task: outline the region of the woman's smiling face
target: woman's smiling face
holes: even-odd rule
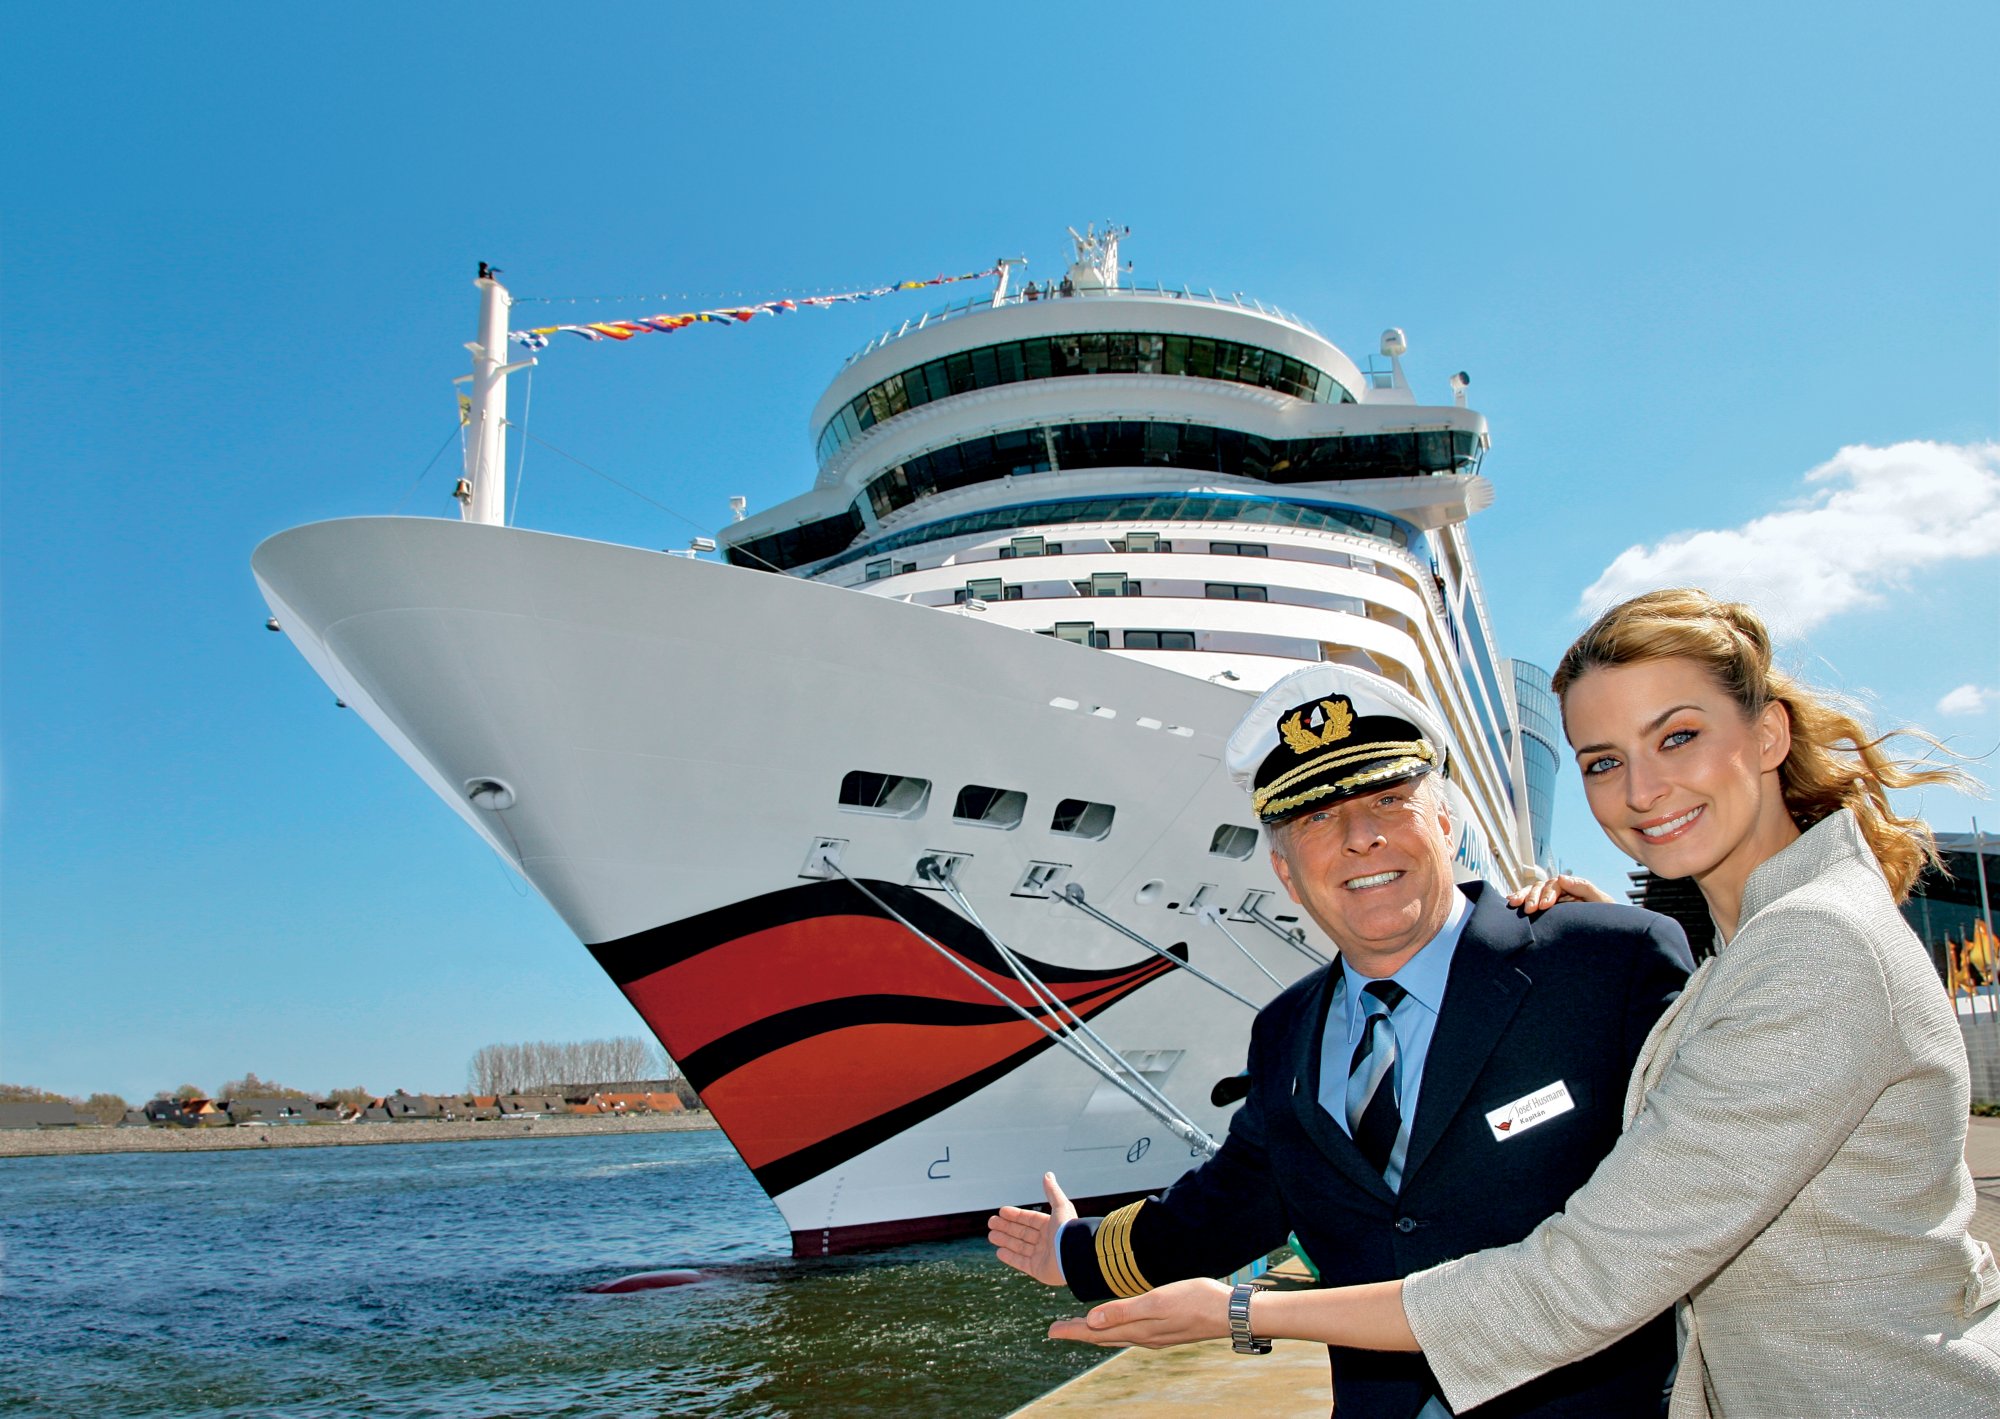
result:
[[[1689,659],[1671,658],[1592,668],[1572,682],[1563,699],[1563,717],[1594,816],[1615,844],[1661,878],[1695,878],[1714,907],[1729,907],[1725,931],[1732,932],[1742,884],[1756,865],[1783,847],[1797,832],[1784,807],[1777,772],[1790,746],[1789,720],[1783,704],[1774,702],[1750,717],[1703,667]],[[1722,902],[1707,889],[1721,888]]]

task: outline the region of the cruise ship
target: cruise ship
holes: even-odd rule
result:
[[[1490,502],[1487,425],[1454,375],[1441,403],[1421,403],[1403,374],[1404,334],[1389,329],[1364,367],[1297,316],[1243,295],[1131,280],[1118,231],[1090,229],[1060,280],[1021,282],[1018,262],[1001,263],[990,290],[889,330],[848,359],[811,413],[812,488],[675,553],[557,536],[504,525],[508,292],[482,267],[460,520],[371,516],[302,526],[267,540],[252,561],[275,621],[342,700],[556,909],[678,1062],[809,1256],[973,1232],[997,1204],[1035,1201],[1046,1169],[1088,1206],[1164,1187],[1226,1132],[1254,1010],[1335,950],[1284,894],[1221,748],[1254,694],[1302,663],[1364,665],[1421,696],[1448,729],[1458,873],[1512,887],[1534,876],[1553,762],[1534,711],[1547,679],[1497,650],[1464,525]]]

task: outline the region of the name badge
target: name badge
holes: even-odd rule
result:
[[[1558,1081],[1484,1115],[1496,1141],[1502,1141],[1514,1137],[1545,1121],[1570,1111],[1576,1106],[1564,1082]]]

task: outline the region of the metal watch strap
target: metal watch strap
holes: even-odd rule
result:
[[[1228,1315],[1233,1352],[1243,1354],[1269,1354],[1273,1348],[1270,1339],[1260,1339],[1253,1334],[1250,1325],[1250,1299],[1259,1288],[1250,1283],[1239,1283],[1232,1288],[1228,1303]]]

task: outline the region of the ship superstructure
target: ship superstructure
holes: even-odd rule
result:
[[[1333,951],[1279,890],[1246,799],[1221,770],[1221,746],[1253,694],[1302,662],[1341,659],[1383,673],[1426,700],[1449,730],[1460,873],[1514,885],[1534,872],[1511,665],[1494,646],[1463,523],[1489,502],[1486,425],[1455,376],[1451,403],[1419,405],[1402,371],[1402,333],[1390,330],[1365,370],[1299,318],[1243,297],[1124,281],[1116,233],[1089,231],[1061,281],[1022,284],[1005,262],[995,291],[885,333],[845,364],[813,412],[814,488],[719,532],[723,564],[506,528],[498,518],[505,298],[487,277],[463,522],[366,518],[295,529],[258,549],[255,569],[279,620],[330,684],[559,911],[656,1031],[785,1215],[801,1253],[970,1229],[998,1204],[1031,1200],[1051,1167],[1080,1198],[1124,1197],[1166,1184],[1228,1126],[1225,1080],[1241,1071],[1252,1009]]]

